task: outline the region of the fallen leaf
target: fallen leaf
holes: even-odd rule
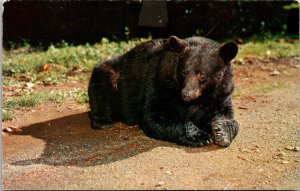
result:
[[[52,64],[46,64],[40,68],[40,71],[44,72],[42,71],[47,71],[52,68]]]
[[[71,71],[66,72],[66,75],[69,76],[74,76],[79,74],[83,72],[84,69],[82,67],[78,66],[74,66]]]
[[[2,130],[2,131],[10,133],[18,133],[22,132],[22,130],[13,126],[8,126],[10,127],[7,127],[3,129]]]

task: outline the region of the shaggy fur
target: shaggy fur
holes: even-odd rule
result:
[[[239,125],[233,118],[233,111],[231,97],[234,88],[233,79],[233,69],[230,62],[237,54],[237,46],[233,43],[228,43],[221,45],[209,39],[198,37],[180,39],[175,36],[165,39],[154,40],[142,43],[123,55],[96,65],[93,70],[90,81],[88,91],[90,102],[90,116],[92,129],[101,129],[110,127],[113,122],[121,121],[130,125],[139,125],[147,136],[154,138],[193,147],[206,145],[213,142],[221,147],[228,147],[238,133]]]

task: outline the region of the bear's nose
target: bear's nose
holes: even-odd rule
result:
[[[183,90],[182,93],[182,98],[185,102],[189,102],[198,98],[201,94],[201,92],[199,91],[191,91]]]
[[[191,97],[187,95],[183,95],[182,97],[184,101],[189,102],[191,99]]]

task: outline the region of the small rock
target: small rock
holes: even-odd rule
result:
[[[17,93],[22,91],[22,89],[21,88],[17,88],[13,91]]]
[[[236,41],[237,44],[243,44],[244,42],[242,38],[237,38]]]
[[[292,146],[288,146],[284,149],[289,150],[293,150],[293,147]]]
[[[293,65],[294,68],[299,68],[299,65]]]
[[[172,175],[172,172],[170,171],[166,171],[165,174]]]
[[[26,84],[26,88],[31,89],[36,85],[34,84],[29,82],[27,83]]]
[[[288,146],[284,149],[297,152],[298,150],[299,152],[299,147],[293,146]]]
[[[235,64],[240,65],[244,65],[245,63],[246,62],[242,59],[237,59],[233,61]]]
[[[279,71],[275,70],[271,73],[269,74],[272,76],[277,76],[281,73]]]
[[[288,161],[284,160],[280,162],[283,164],[288,164],[290,162]]]
[[[279,152],[277,155],[277,156],[282,157],[282,158],[286,156],[286,153],[284,152]]]
[[[165,183],[162,181],[158,182],[155,186],[157,187],[158,186],[163,186]]]

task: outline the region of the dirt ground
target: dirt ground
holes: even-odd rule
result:
[[[2,138],[3,158],[2,165],[3,189],[132,189],[275,189],[286,189],[299,190],[299,58],[293,58],[262,60],[249,58],[247,65],[235,67],[236,95],[234,99],[235,116],[241,127],[238,135],[229,148],[222,149],[214,145],[210,145],[202,148],[189,148],[148,138],[143,133],[137,126],[130,127],[120,123],[116,123],[113,128],[102,130],[91,130],[87,112],[89,108],[85,105],[80,105],[69,102],[64,103],[60,106],[48,102],[34,108],[20,110],[16,112],[16,119],[2,124],[4,128],[12,125],[22,129],[22,132],[10,134],[5,133]]]

